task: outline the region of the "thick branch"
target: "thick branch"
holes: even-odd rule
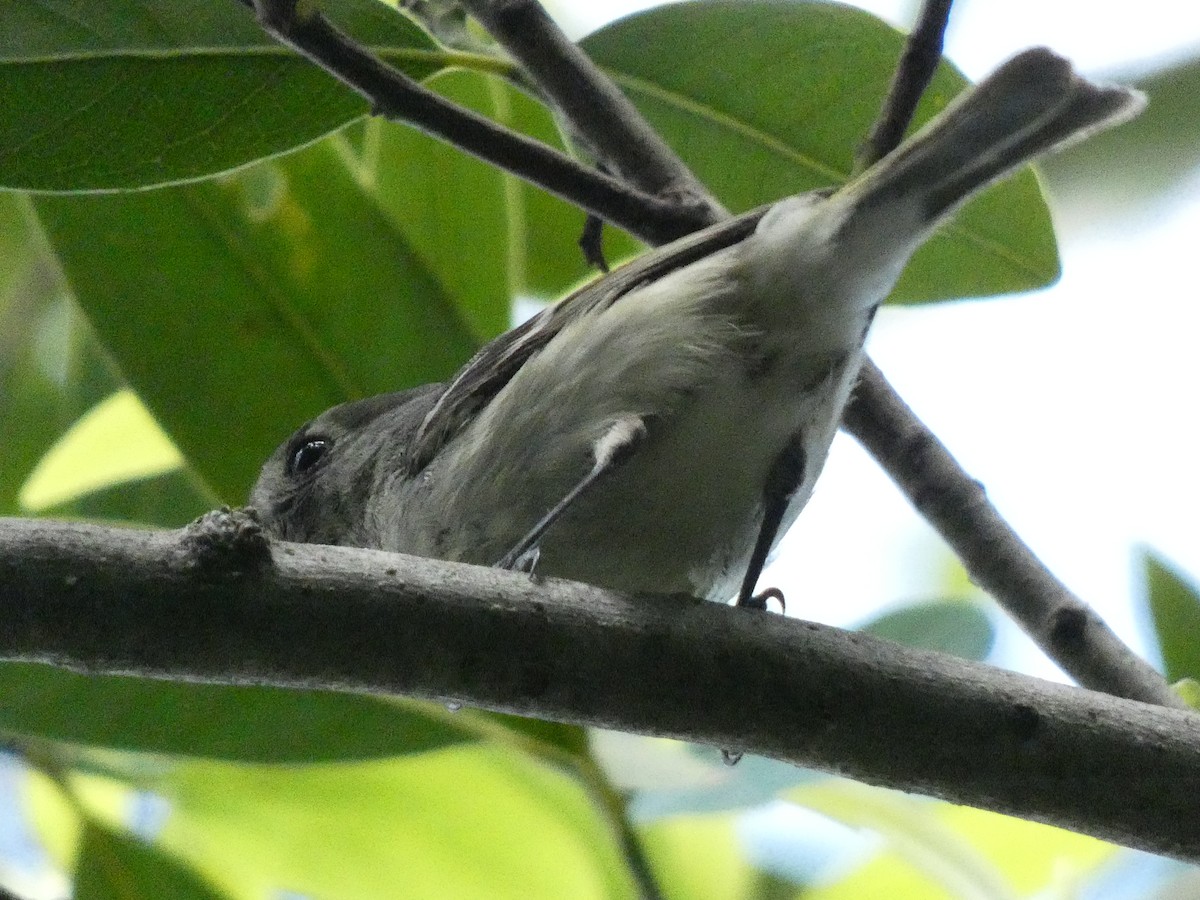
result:
[[[267,542],[244,517],[215,513],[182,532],[149,532],[37,521],[0,520],[0,658],[50,663],[88,672],[129,673],[182,679],[399,693],[566,721],[735,747],[867,781],[1051,823],[1156,852],[1200,862],[1200,716],[1095,694],[779,616],[674,597],[629,597],[590,586],[364,550]]]
[[[1078,682],[1123,697],[1166,706],[1187,707],[1155,669],[1128,650],[1102,619],[1050,572],[1022,542],[989,501],[980,483],[966,477],[949,451],[913,413],[872,363],[864,364],[856,394],[845,413],[844,426],[868,449],[923,517],[939,531],[962,562],[976,584],[993,595],[1051,657]]]

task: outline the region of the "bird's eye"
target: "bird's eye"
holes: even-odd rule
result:
[[[313,468],[325,455],[330,447],[330,442],[323,438],[310,438],[297,446],[292,452],[288,461],[288,474],[293,476],[302,474]]]

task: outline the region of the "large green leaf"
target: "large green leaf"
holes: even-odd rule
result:
[[[249,687],[229,687],[110,676],[84,676],[43,665],[2,662],[0,666],[0,728],[6,733],[100,748],[256,762],[306,762],[341,759],[357,759],[421,752],[454,743],[477,739],[476,732],[448,715],[415,703],[397,703],[369,696]]]
[[[138,188],[205,177],[306,144],[366,114],[367,103],[298,55],[272,41],[258,26],[251,11],[232,0],[198,3],[193,0],[23,0],[4,4],[4,28],[0,30],[0,182],[4,187],[43,191],[85,191]],[[428,34],[377,0],[331,0],[323,5],[336,21],[412,77],[425,77],[445,63]]]
[[[1168,679],[1174,682],[1184,678],[1200,679],[1200,591],[1160,557],[1146,550],[1143,557],[1143,563],[1148,602]]]
[[[445,378],[472,353],[477,343],[457,311],[374,202],[351,177],[331,145],[325,142],[283,159],[268,161],[222,181],[113,195],[39,196],[35,205],[82,306],[129,381],[202,478],[227,502],[242,502],[262,462],[277,443],[302,422],[335,402]]]
[[[173,807],[160,839],[236,898],[273,897],[285,891],[312,897],[381,900],[463,897],[514,898],[618,898],[635,896],[633,886],[607,824],[571,777],[525,758],[482,743],[396,760],[290,768],[189,764],[166,775],[157,788]]]
[[[660,7],[619,21],[584,39],[583,47],[612,75],[651,122],[708,186],[733,210],[744,210],[794,193],[845,181],[855,152],[877,114],[903,44],[901,34],[865,12],[828,3],[761,0],[706,0]],[[972,201],[915,256],[893,294],[893,301],[914,302],[989,295],[1041,287],[1056,279],[1059,269],[1051,222],[1035,178],[1028,171]],[[943,62],[919,108],[916,121],[928,119],[966,85],[965,79],[949,64]],[[646,48],[670,48],[670,52],[651,52]]]

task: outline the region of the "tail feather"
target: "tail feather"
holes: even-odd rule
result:
[[[1042,47],[1016,55],[974,88],[963,93],[940,114],[895,151],[842,190],[860,211],[908,198],[918,199],[930,225],[950,212],[977,191],[1043,153],[1077,141],[1136,115],[1144,105],[1144,96],[1128,88],[1093,84],[1076,75],[1068,61]]]

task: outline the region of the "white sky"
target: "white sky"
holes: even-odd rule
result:
[[[993,500],[1050,568],[1097,608],[1126,640],[1144,647],[1131,607],[1134,549],[1140,542],[1153,546],[1195,576],[1200,576],[1200,477],[1197,473],[1200,301],[1194,260],[1200,247],[1200,180],[1198,176],[1160,214],[1121,233],[1082,234],[1060,231],[1065,277],[1051,290],[1021,297],[912,310],[884,310],[872,334],[869,351],[895,385],[973,474],[985,483]],[[853,624],[889,603],[921,599],[942,582],[948,565],[937,540],[854,441],[840,436],[813,501],[785,541],[768,579],[786,589],[792,613],[835,624]],[[1155,57],[1200,54],[1200,5],[1193,0],[1142,0],[1136,6],[1080,0],[959,0],[947,38],[947,54],[973,79],[1024,47],[1043,43],[1072,58],[1084,72],[1100,73],[1133,68]],[[558,12],[582,34],[609,18],[649,4],[628,0],[610,0]],[[1007,637],[1007,660],[1044,676],[1053,670],[1018,638]],[[866,0],[860,4],[896,24],[909,21],[912,4],[898,0]]]

